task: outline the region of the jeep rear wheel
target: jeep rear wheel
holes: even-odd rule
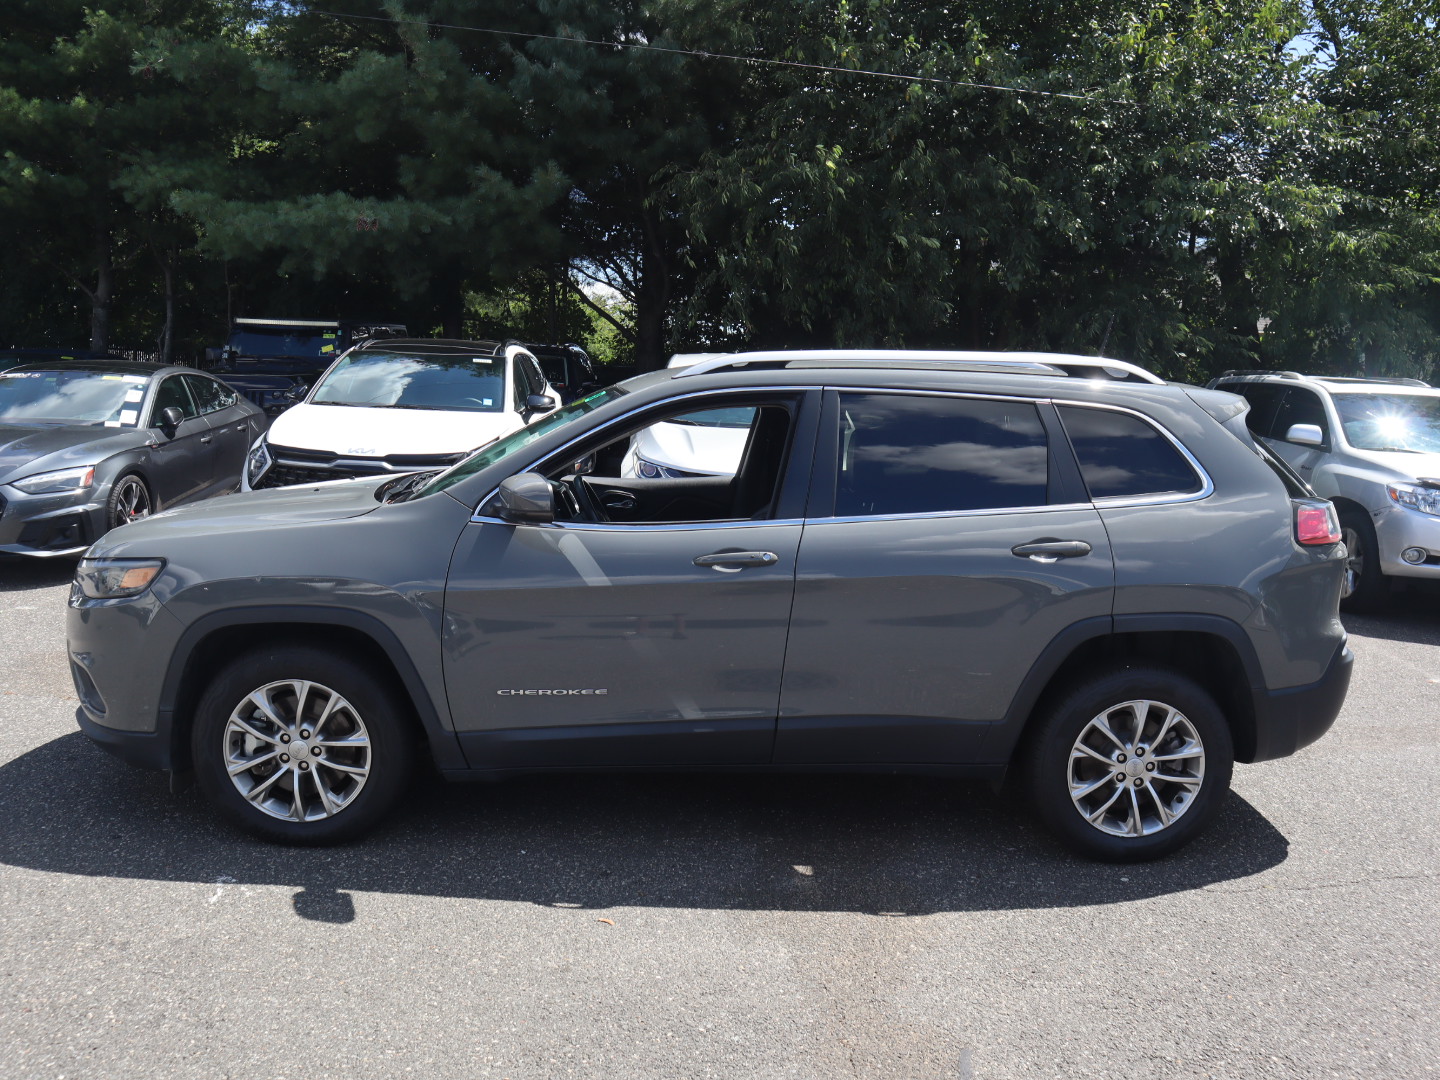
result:
[[[192,734],[192,751],[197,783],[216,808],[238,826],[269,839],[291,843],[327,843],[353,839],[372,828],[401,795],[412,764],[413,744],[400,705],[390,688],[349,659],[319,649],[282,647],[254,652],[233,662],[213,680],[200,701]]]
[[[1042,718],[1028,767],[1031,798],[1043,821],[1068,844],[1093,857],[1115,861],[1136,861],[1160,857],[1188,843],[1212,821],[1228,789],[1233,761],[1233,744],[1227,723],[1211,696],[1187,678],[1160,668],[1126,668],[1104,673],[1071,689]]]

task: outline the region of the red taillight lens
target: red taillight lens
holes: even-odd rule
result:
[[[1338,518],[1331,503],[1297,502],[1295,510],[1295,523],[1296,539],[1300,544],[1309,546],[1333,544],[1342,540]]]

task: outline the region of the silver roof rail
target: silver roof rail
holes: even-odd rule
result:
[[[725,369],[822,368],[872,368],[986,371],[1002,373],[1094,377],[1162,384],[1166,381],[1138,366],[1124,361],[1059,353],[1023,352],[911,350],[780,350],[715,356],[677,369],[671,378],[686,378]]]

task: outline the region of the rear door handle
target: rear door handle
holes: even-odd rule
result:
[[[778,561],[778,556],[774,552],[750,551],[746,552],[725,552],[699,556],[693,560],[695,566],[709,567],[721,572],[732,573],[747,567],[775,565]]]
[[[1072,558],[1091,554],[1092,546],[1084,541],[1074,540],[1060,540],[1044,538],[1011,547],[1012,554],[1021,557],[1028,557],[1035,561],[1043,563],[1052,563],[1062,558]]]

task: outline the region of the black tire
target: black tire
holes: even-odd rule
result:
[[[1340,609],[1358,613],[1374,611],[1382,607],[1390,595],[1390,581],[1381,571],[1378,544],[1373,525],[1366,513],[1347,508],[1339,514],[1343,537],[1348,551],[1346,587],[1341,590]]]
[[[1210,824],[1228,792],[1234,759],[1233,740],[1227,722],[1211,695],[1191,680],[1165,668],[1137,666],[1108,670],[1075,685],[1050,704],[1039,718],[1029,743],[1025,769],[1029,797],[1042,822],[1070,846],[1091,858],[1126,863],[1162,857],[1187,844]],[[1086,747],[1100,749],[1108,765],[1079,750],[1083,735]],[[1144,711],[1145,718],[1138,741],[1134,737],[1135,719]],[[1106,738],[1098,726],[1103,718],[1118,741]],[[1170,720],[1163,744],[1150,745]],[[1113,798],[1097,819],[1086,816]],[[1175,758],[1176,754],[1192,754],[1197,743],[1202,756]],[[1149,702],[1143,710],[1127,703]]]
[[[145,518],[154,512],[153,496],[146,482],[137,473],[125,473],[112,484],[106,507],[106,523],[107,531]]]
[[[330,651],[294,644],[280,644],[243,655],[224,668],[208,685],[198,705],[191,734],[192,760],[198,787],[222,815],[241,828],[274,842],[314,845],[337,843],[357,838],[374,828],[404,793],[414,763],[414,741],[406,705],[392,688],[355,661]],[[301,685],[307,687],[298,723],[294,723]],[[252,760],[256,767],[231,774],[230,767]],[[256,703],[266,702],[269,716]]]

